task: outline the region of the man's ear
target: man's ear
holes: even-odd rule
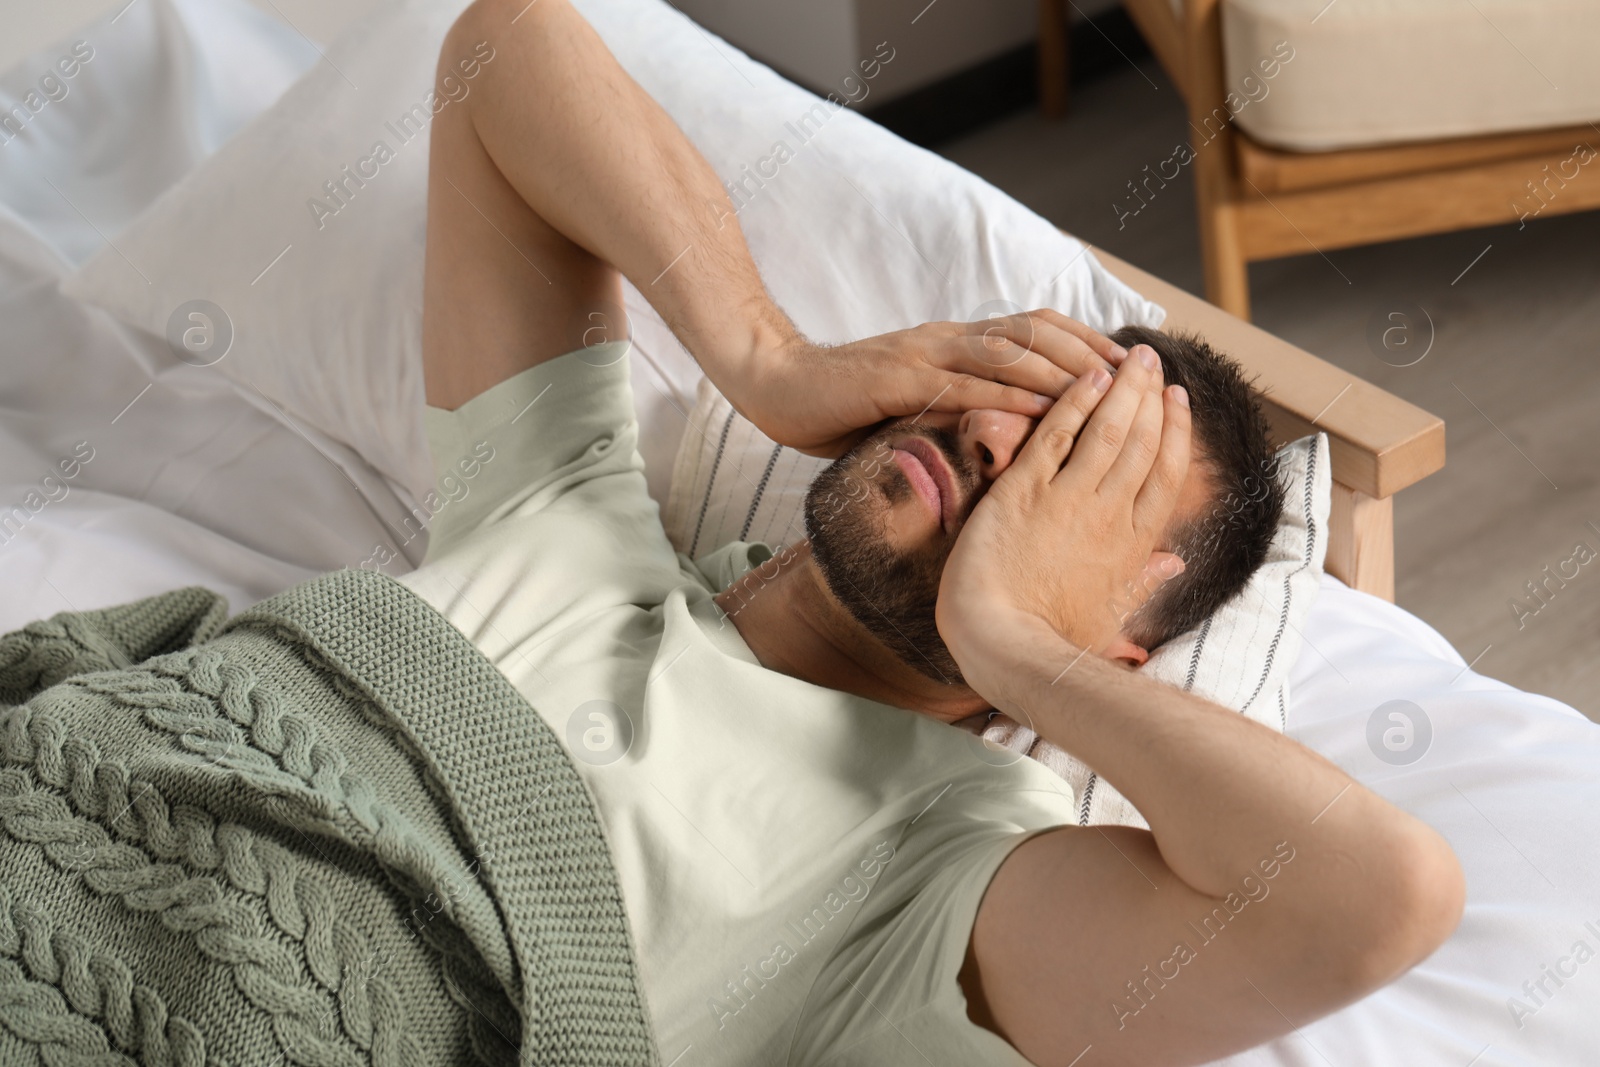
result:
[[[1106,658],[1122,662],[1133,668],[1141,667],[1149,658],[1149,652],[1123,635],[1118,633],[1103,651],[1102,655]]]
[[[1148,603],[1165,583],[1177,577],[1185,568],[1184,562],[1176,553],[1160,550],[1153,550],[1148,558],[1143,579]],[[1102,652],[1106,658],[1122,662],[1133,668],[1141,667],[1149,658],[1149,651],[1119,633]]]

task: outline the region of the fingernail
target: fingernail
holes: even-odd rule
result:
[[[1173,556],[1168,556],[1161,563],[1158,568],[1163,577],[1171,579],[1183,571],[1184,565],[1180,558]]]
[[[1097,368],[1090,373],[1089,377],[1091,387],[1098,392],[1102,392],[1109,388],[1112,380],[1110,374],[1102,368]]]
[[[1033,396],[1037,404],[1041,407],[1049,408],[1053,404],[1056,398],[1047,395],[1034,393]]]
[[[1190,403],[1188,394],[1185,388],[1179,385],[1175,385],[1171,387],[1173,392],[1173,397],[1183,408],[1188,408]]]
[[[1149,370],[1153,370],[1157,368],[1158,364],[1157,356],[1154,350],[1148,346],[1140,346],[1137,350],[1140,361],[1145,368]]]
[[[1111,354],[1114,360],[1119,363],[1127,358],[1128,350],[1119,345],[1113,345],[1111,349]]]

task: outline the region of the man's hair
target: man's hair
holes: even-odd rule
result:
[[[1182,385],[1190,396],[1193,448],[1191,466],[1208,476],[1213,490],[1211,504],[1196,517],[1178,525],[1170,548],[1186,562],[1180,576],[1164,584],[1131,619],[1129,638],[1151,650],[1193,628],[1242,591],[1265,558],[1284,506],[1284,493],[1259,396],[1237,363],[1194,335],[1171,333],[1140,326],[1126,326],[1109,336],[1126,350],[1143,343],[1159,354],[1167,385]]]

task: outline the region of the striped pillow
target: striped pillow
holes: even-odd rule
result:
[[[663,522],[674,549],[697,560],[729,542],[762,541],[775,550],[804,538],[804,497],[811,482],[830,462],[775,444],[738,413],[707,378],[698,382],[696,403],[676,456]]]

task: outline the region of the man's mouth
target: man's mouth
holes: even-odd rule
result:
[[[960,501],[953,472],[938,448],[924,438],[912,436],[904,438],[891,447],[897,464],[914,490],[929,506],[938,519],[945,533],[950,533],[955,528]]]

